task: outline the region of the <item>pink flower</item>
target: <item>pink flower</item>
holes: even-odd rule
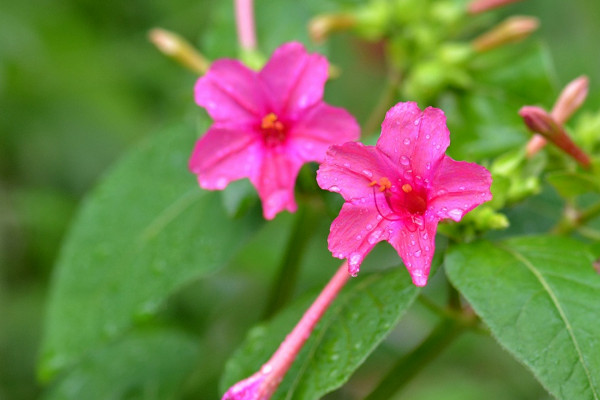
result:
[[[489,171],[477,164],[456,161],[444,154],[449,144],[449,133],[443,111],[430,107],[422,112],[414,102],[398,104],[389,110],[382,125],[382,132],[376,146],[366,146],[360,143],[349,143],[331,147],[317,173],[317,180],[321,188],[340,193],[346,201],[338,217],[333,221],[328,239],[329,249],[336,258],[348,258],[350,274],[356,275],[364,258],[377,242],[386,240],[394,247],[404,262],[416,286],[426,285],[435,246],[435,238],[438,222],[443,219],[461,220],[464,214],[492,197],[490,190],[492,180]]]
[[[318,54],[308,54],[300,43],[287,43],[278,48],[261,71],[252,71],[236,60],[225,59],[214,62],[207,74],[198,80],[195,87],[196,103],[205,108],[215,122],[197,143],[189,162],[189,169],[197,175],[200,187],[210,190],[224,189],[231,181],[247,177],[256,188],[262,201],[264,217],[271,220],[279,212],[285,209],[292,212],[297,208],[294,198],[294,184],[299,170],[304,163],[311,161],[321,162],[330,145],[358,139],[360,129],[354,118],[346,110],[325,104],[322,100],[324,87],[328,73],[328,61]]]

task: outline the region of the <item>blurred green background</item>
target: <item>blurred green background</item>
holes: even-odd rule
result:
[[[216,1],[173,0],[166,2],[133,0],[125,2],[81,0],[0,2],[0,400],[37,399],[42,390],[35,377],[35,368],[41,336],[47,289],[61,241],[75,211],[85,194],[120,155],[156,130],[183,121],[193,126],[198,109],[193,102],[192,90],[196,77],[159,53],[147,40],[148,29],[158,26],[176,31],[201,48],[209,58],[236,55],[232,15]],[[558,82],[562,85],[583,73],[591,79],[590,96],[585,108],[595,112],[600,104],[600,54],[597,40],[600,36],[600,3],[596,0],[527,0],[504,9],[499,13],[533,15],[541,18],[542,26],[535,36],[547,43],[553,56]],[[489,340],[484,344],[502,366],[487,366],[485,353],[472,355],[463,366],[450,368],[482,338],[465,336],[441,359],[431,366],[415,383],[432,376],[464,388],[463,398],[476,398],[482,392],[499,391],[499,398],[530,398],[531,392],[543,397],[545,392],[529,379],[520,384],[521,368]],[[290,0],[257,1],[259,41],[267,52],[285,40],[308,40],[304,28],[314,9]],[[369,110],[348,98],[343,88],[353,81],[362,87],[382,82],[384,72],[357,56],[362,44],[346,34],[333,40],[335,44],[348,43],[339,49],[313,48],[329,50],[333,63],[341,66],[357,63],[328,88],[328,102],[348,107],[364,124]],[[420,389],[419,399],[450,399],[441,386]],[[286,31],[284,22],[268,26],[260,22],[282,16],[294,26]],[[376,354],[363,368],[373,368],[379,361]],[[497,367],[506,372],[502,379],[492,379]],[[270,29],[277,30],[264,39],[260,33]],[[546,99],[540,103],[548,108],[554,99]],[[479,374],[483,377],[479,386],[473,384]],[[506,385],[511,385],[516,392],[506,393]],[[334,9],[330,1],[321,9]],[[470,375],[471,383],[464,383],[463,377]],[[296,12],[284,17],[291,7]]]

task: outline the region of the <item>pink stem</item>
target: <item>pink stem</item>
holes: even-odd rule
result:
[[[240,46],[243,50],[254,50],[256,47],[256,38],[253,7],[253,0],[235,0],[235,10],[238,38]]]
[[[316,325],[337,295],[349,279],[348,264],[344,262],[314,302],[304,314],[298,323],[281,344],[269,360],[261,368],[258,372],[233,386],[223,395],[223,400],[268,400],[275,391],[292,364]]]

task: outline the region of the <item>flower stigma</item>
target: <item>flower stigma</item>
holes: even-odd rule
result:
[[[284,141],[286,137],[284,124],[280,121],[275,113],[272,112],[263,117],[261,124],[261,130],[263,135],[264,143],[269,146],[274,146],[280,144]]]

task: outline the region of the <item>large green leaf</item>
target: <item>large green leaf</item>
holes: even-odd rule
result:
[[[198,360],[199,351],[196,339],[173,331],[160,330],[154,331],[133,333],[125,338],[109,344],[92,352],[81,361],[78,367],[61,378],[46,394],[45,400],[77,400],[81,399],[92,400],[119,399],[165,399],[172,398],[180,392],[183,383]]]
[[[317,399],[342,385],[392,329],[419,293],[419,289],[413,285],[405,269],[401,267],[388,272],[369,275],[362,275],[349,283],[332,305],[317,326],[272,399]],[[221,387],[223,391],[236,382],[251,375],[266,362],[286,335],[293,327],[315,296],[310,296],[296,303],[267,324],[254,328],[249,334],[245,342],[228,363]]]
[[[561,399],[600,399],[600,276],[592,267],[592,258],[583,244],[567,238],[545,236],[513,239],[496,244],[481,242],[462,245],[453,249],[446,258],[446,271],[451,281],[470,303],[476,312],[490,328],[495,338],[519,360],[529,367],[550,393]]]
[[[148,319],[166,298],[185,283],[211,272],[226,262],[256,223],[251,217],[241,220],[230,221],[221,206],[219,194],[201,190],[187,168],[187,161],[195,140],[192,130],[177,127],[155,137],[134,151],[113,170],[85,202],[73,225],[59,258],[51,291],[40,370],[43,379],[49,379],[62,368],[74,362],[89,350],[120,335],[138,321]]]

